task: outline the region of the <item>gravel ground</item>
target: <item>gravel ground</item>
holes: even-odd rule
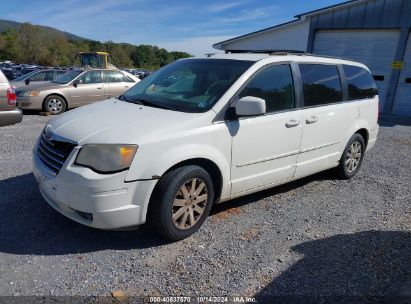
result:
[[[252,296],[261,302],[269,302],[272,295],[285,296],[337,297],[402,296],[411,301],[411,210],[410,206],[411,178],[411,126],[383,123],[376,147],[368,153],[359,174],[351,181],[336,180],[331,173],[325,172],[296,182],[215,206],[210,217],[200,231],[189,239],[167,245],[145,226],[135,231],[118,232],[97,230],[77,224],[52,210],[41,197],[31,172],[31,149],[42,128],[49,118],[35,115],[25,115],[22,124],[0,128],[0,295],[111,295],[113,291],[120,291],[127,295],[187,295],[218,296],[233,295]]]

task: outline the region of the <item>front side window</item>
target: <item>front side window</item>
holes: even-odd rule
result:
[[[209,110],[231,86],[254,62],[252,61],[221,59],[188,59],[176,61],[162,68],[144,79],[121,96],[120,99],[130,102],[141,103],[150,106],[185,112],[205,112]]]
[[[89,71],[85,73],[79,77],[79,83],[84,84],[88,84],[101,83],[102,81],[101,76],[101,72],[98,70]]]
[[[121,72],[115,71],[103,71],[105,80],[105,82],[112,83],[123,82],[124,80],[124,76]]]
[[[343,97],[340,78],[337,66],[333,65],[311,64],[299,64],[303,88],[304,100],[304,106],[312,106],[323,105],[332,103],[341,102]]]
[[[266,113],[285,110],[294,108],[294,94],[293,81],[291,69],[287,63],[282,65],[275,65],[267,68],[257,74],[246,86],[240,93],[239,97],[250,96],[258,97],[264,99],[266,102]]]
[[[369,98],[373,98],[377,93],[377,89],[376,85],[372,76],[366,69],[359,67],[355,66],[343,65],[343,68],[347,83],[348,87],[348,99],[351,100]]]

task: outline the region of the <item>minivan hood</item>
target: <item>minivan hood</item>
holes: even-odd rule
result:
[[[77,109],[67,112],[51,120],[47,125],[51,127],[55,139],[59,138],[65,140],[81,145],[89,143],[110,143],[137,144],[152,140],[156,134],[168,134],[171,132],[192,127],[194,122],[199,117],[199,113],[187,113],[155,108],[127,102],[116,99],[111,99],[81,107]]]

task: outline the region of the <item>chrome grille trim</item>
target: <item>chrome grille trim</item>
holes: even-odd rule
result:
[[[57,175],[61,169],[69,155],[75,146],[75,144],[61,141],[56,141],[47,139],[43,131],[38,144],[37,153],[39,160],[46,169],[55,175]]]

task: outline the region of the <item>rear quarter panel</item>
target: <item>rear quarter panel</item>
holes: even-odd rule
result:
[[[368,134],[368,142],[375,141],[378,131],[378,105],[379,101],[378,96],[373,97],[375,98],[353,101],[357,108],[359,113],[359,116],[347,131],[343,143],[345,144],[341,146],[341,154],[344,149],[346,145],[354,133],[361,129],[366,129]]]

